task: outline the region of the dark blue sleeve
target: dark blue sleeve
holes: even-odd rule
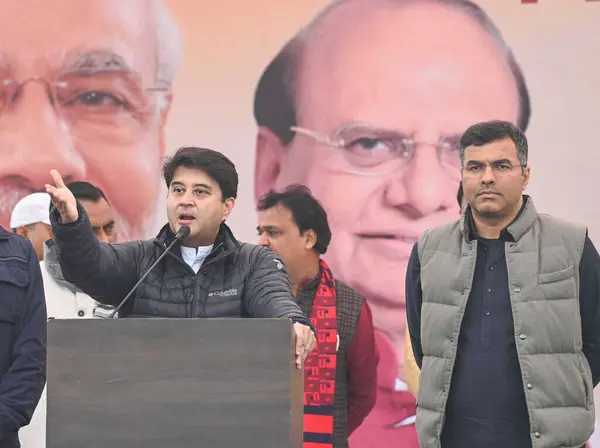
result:
[[[12,352],[9,369],[0,382],[0,441],[8,434],[13,433],[29,423],[40,398],[46,381],[46,330],[47,316],[43,283],[39,263],[31,245],[27,243],[29,283],[26,287],[26,291],[17,328],[16,337],[12,347]]]
[[[600,382],[600,308],[599,304],[600,300],[600,255],[587,235],[585,242],[579,269],[580,283],[580,308],[582,328],[583,347],[583,351],[590,365],[591,369],[594,387]]]
[[[407,267],[405,289],[406,310],[409,332],[415,360],[420,369],[422,366],[422,360],[423,356],[420,336],[421,320],[422,290],[421,289],[421,278],[420,274],[421,270],[420,262],[418,252],[418,243],[414,244]]]

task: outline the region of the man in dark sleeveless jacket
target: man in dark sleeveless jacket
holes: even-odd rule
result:
[[[66,187],[59,173],[52,170],[54,185],[45,186],[56,207],[50,215],[58,251],[58,259],[65,279],[102,304],[117,306],[150,267],[172,242],[182,226],[189,226],[190,233],[166,255],[144,280],[121,310],[120,317],[246,317],[289,318],[293,321],[297,339],[296,360],[298,369],[315,344],[312,325],[293,300],[288,276],[273,252],[265,248],[238,242],[225,222],[234,207],[238,183],[238,175],[232,162],[221,153],[208,149],[193,147],[183,147],[165,163],[163,173],[168,190],[167,203],[168,224],[164,226],[155,239],[117,244],[102,243],[97,240],[85,211]]]
[[[318,335],[318,344],[305,362],[304,419],[304,447],[348,448],[348,437],[362,422],[374,406],[376,401],[378,356],[376,348],[371,312],[364,298],[353,289],[334,278],[326,262],[319,257],[326,252],[332,236],[325,210],[305,186],[293,186],[280,193],[270,191],[259,202],[260,219],[258,229],[260,236],[260,244],[271,247],[281,258],[289,272],[294,296],[301,309],[310,317]]]

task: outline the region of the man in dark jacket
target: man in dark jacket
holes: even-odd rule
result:
[[[18,432],[20,428],[28,424],[41,395],[46,379],[46,309],[42,279],[38,260],[32,246],[27,240],[0,227],[0,448],[19,448]]]
[[[45,186],[56,207],[50,215],[58,251],[58,259],[65,279],[101,303],[113,306],[118,305],[148,269],[173,241],[181,226],[190,226],[190,234],[168,253],[144,280],[121,310],[120,317],[243,317],[288,318],[293,319],[296,336],[296,361],[298,369],[316,344],[311,322],[302,312],[292,297],[290,282],[283,266],[269,249],[237,241],[225,221],[233,209],[237,195],[238,177],[234,164],[221,153],[208,149],[184,146],[164,164],[163,175],[168,188],[167,203],[168,222],[153,240],[114,244],[101,243],[97,240],[84,210],[64,183],[58,171],[51,171],[54,184]]]
[[[271,191],[260,198],[257,209],[260,213],[258,229],[260,244],[272,248],[287,266],[295,299],[301,308],[311,319],[318,335],[318,344],[305,362],[304,413],[304,447],[337,448],[348,448],[348,438],[361,424],[375,405],[377,390],[377,368],[379,357],[376,345],[371,311],[364,297],[344,283],[335,278],[325,260],[321,258],[327,251],[332,235],[326,212],[307,187],[299,185],[291,185],[281,192]]]

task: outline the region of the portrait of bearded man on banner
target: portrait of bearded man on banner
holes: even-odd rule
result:
[[[7,228],[12,207],[22,198],[30,193],[44,190],[51,168],[64,174],[66,182],[86,180],[105,192],[115,210],[123,241],[145,236],[153,229],[160,182],[160,166],[165,150],[165,126],[172,99],[171,85],[179,66],[181,43],[178,27],[162,0],[144,0],[129,2],[114,0],[25,0],[17,2],[0,0],[2,10],[0,40],[0,147],[3,162],[0,168],[0,224]]]

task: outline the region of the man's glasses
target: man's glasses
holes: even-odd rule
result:
[[[456,178],[460,178],[460,162],[458,150],[460,135],[451,136],[442,138],[436,143],[416,141],[410,137],[392,131],[379,129],[371,125],[361,123],[341,128],[331,137],[323,133],[300,127],[294,126],[289,129],[294,132],[310,137],[319,142],[340,150],[344,157],[347,166],[343,167],[345,171],[364,176],[378,176],[390,174],[408,165],[413,158],[417,147],[421,145],[435,146],[440,165],[447,170],[450,175]]]
[[[32,83],[37,83],[45,87],[50,102],[59,116],[67,122],[72,133],[84,138],[106,135],[115,138],[135,138],[136,127],[149,115],[157,113],[158,105],[156,93],[170,91],[170,83],[160,82],[149,88],[144,88],[142,80],[138,74],[122,70],[87,71],[83,70],[63,74],[52,80],[39,77],[17,80],[8,78],[0,79],[0,120],[15,107],[25,86]]]

